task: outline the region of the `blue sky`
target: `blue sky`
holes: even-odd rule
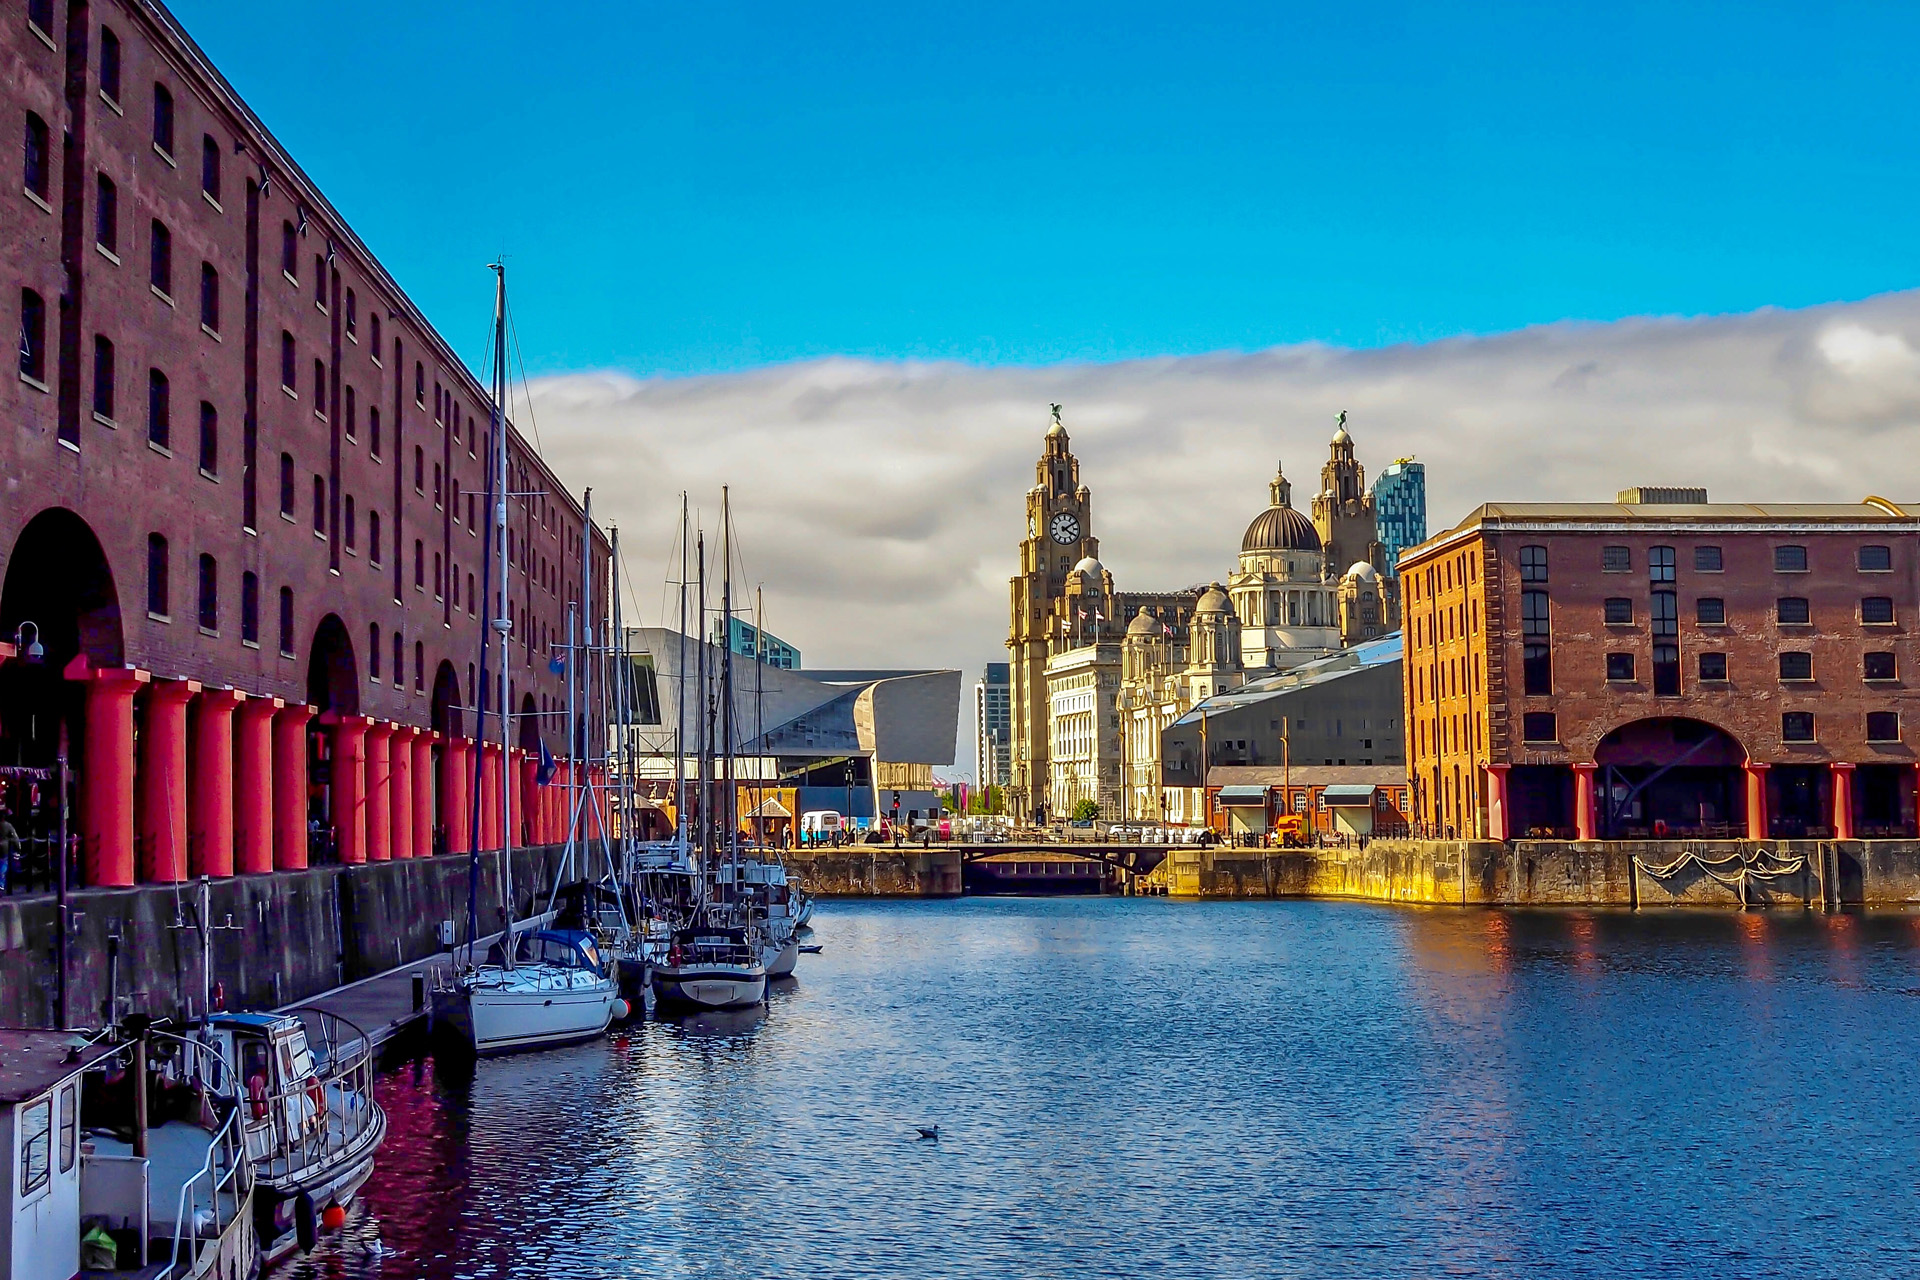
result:
[[[506,250],[529,373],[614,368],[640,375],[720,372],[831,354],[1021,365],[1247,349],[1311,340],[1365,348],[1575,318],[1720,313],[1861,297],[1912,285],[1920,161],[1910,66],[1920,6],[1356,4],[1137,7],[1109,4],[644,5],[410,4],[238,5],[225,0],[175,0],[176,14],[452,341],[477,360],[487,326],[489,257]]]

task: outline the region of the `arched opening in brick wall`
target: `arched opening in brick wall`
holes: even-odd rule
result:
[[[1664,837],[1729,838],[1744,835],[1746,826],[1745,748],[1726,731],[1702,720],[1680,717],[1657,717],[1630,722],[1611,731],[1596,747],[1597,830],[1602,839],[1639,839]]]
[[[334,772],[332,728],[341,718],[358,714],[359,688],[356,664],[350,634],[338,615],[328,613],[318,623],[310,646],[306,682],[306,701],[319,710],[307,726],[308,774],[309,860],[316,863],[335,861],[338,856],[339,780]]]
[[[517,728],[517,746],[521,749],[538,755],[542,738],[542,725],[534,697],[530,694],[523,694],[520,705]]]

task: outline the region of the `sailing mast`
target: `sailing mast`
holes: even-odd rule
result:
[[[686,695],[686,647],[688,568],[688,494],[683,490],[680,534],[681,550],[681,576],[678,583],[679,615],[675,677],[677,712],[675,735],[675,791],[676,837],[682,852],[686,850],[690,833],[687,821],[685,763]]]
[[[757,842],[764,848],[766,844],[765,790],[762,763],[768,757],[764,740],[763,687],[762,673],[765,663],[765,640],[763,600],[761,586],[755,585],[755,726],[756,752],[754,774],[754,787]]]
[[[696,709],[699,719],[699,751],[697,764],[699,825],[699,854],[696,864],[700,900],[705,901],[706,872],[712,827],[712,788],[710,752],[712,716],[712,704],[708,689],[708,646],[705,638],[706,622],[706,564],[703,529],[696,536],[698,586],[696,597],[699,634],[697,702]]]
[[[727,832],[730,882],[737,877],[738,847],[737,794],[735,782],[735,727],[734,704],[731,581],[732,559],[729,487],[723,485],[722,525],[723,566],[722,587],[723,642],[721,680],[723,704],[723,739],[726,763],[726,794],[724,809],[728,824]]]
[[[490,623],[499,643],[500,796],[502,827],[501,869],[503,910],[505,921],[502,951],[508,968],[513,965],[512,925],[514,904],[512,882],[512,788],[507,773],[511,763],[512,719],[510,713],[510,637],[512,622],[509,596],[508,549],[508,479],[504,405],[507,392],[506,354],[506,297],[503,262],[494,264],[497,277],[493,422],[495,493],[494,514],[495,536],[494,554],[500,572],[496,614]]]

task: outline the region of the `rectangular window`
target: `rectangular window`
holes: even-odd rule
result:
[[[1528,742],[1551,743],[1557,741],[1557,720],[1555,714],[1550,712],[1528,712],[1523,715],[1523,740]]]
[[[1782,714],[1782,741],[1798,743],[1813,742],[1815,739],[1813,714],[1808,712],[1790,712]]]
[[[1813,661],[1811,652],[1799,651],[1784,651],[1778,654],[1778,660],[1780,679],[1784,681],[1810,681],[1813,677]]]
[[[157,533],[150,533],[148,541],[147,582],[147,607],[150,614],[164,618],[169,615],[168,549],[166,538]]]
[[[116,33],[112,29],[102,26],[101,31],[99,73],[100,91],[107,99],[117,102],[121,93],[121,45]]]
[[[1879,711],[1866,713],[1866,737],[1868,742],[1896,742],[1900,740],[1899,717],[1898,712],[1888,711]]]
[[[18,1113],[20,1161],[20,1194],[22,1198],[35,1195],[47,1186],[51,1178],[52,1136],[52,1098],[48,1097],[21,1108]]]
[[[314,258],[315,299],[318,306],[324,310],[327,305],[327,283],[326,260],[322,255],[315,253]]]
[[[280,513],[291,520],[294,512],[295,494],[295,469],[291,455],[282,453],[280,465]]]
[[[414,645],[413,681],[415,693],[424,692],[424,647],[422,642],[416,641]]]
[[[44,386],[47,372],[46,345],[46,313],[44,301],[38,293],[27,288],[21,291],[21,320],[19,358],[20,375]]]
[[[221,157],[219,145],[211,135],[203,135],[202,185],[204,194],[217,203],[220,199],[221,181],[220,183]]]
[[[283,221],[281,252],[281,267],[283,275],[297,282],[298,244],[298,232],[291,221]]]
[[[1892,680],[1897,678],[1897,662],[1895,654],[1889,651],[1878,651],[1864,653],[1864,679],[1869,680]]]
[[[241,602],[241,640],[249,644],[257,644],[259,637],[259,600],[258,577],[254,572],[243,572]]]
[[[354,388],[348,385],[344,390],[344,418],[343,427],[346,438],[352,442],[357,436],[358,417],[357,408],[357,396]]]
[[[1521,579],[1523,583],[1536,583],[1545,584],[1548,580],[1548,566],[1547,549],[1543,546],[1523,546],[1520,550],[1520,559]]]
[[[1605,599],[1605,622],[1609,625],[1625,625],[1632,624],[1634,620],[1633,599],[1617,597]]]
[[[220,326],[220,296],[218,275],[212,264],[203,262],[201,277],[200,304],[200,317],[202,325],[208,330],[218,333]]]
[[[425,569],[424,546],[422,540],[416,539],[414,561],[414,585],[416,589],[424,589],[425,575]]]
[[[1724,682],[1727,677],[1726,655],[1722,653],[1703,653],[1698,656],[1698,667],[1699,679],[1704,682]]]
[[[59,1096],[59,1127],[60,1171],[66,1173],[72,1170],[77,1159],[78,1153],[79,1091],[77,1083],[69,1083],[62,1087]]]
[[[1656,696],[1667,697],[1679,696],[1680,691],[1679,674],[1680,666],[1678,645],[1671,643],[1656,643],[1653,648],[1653,691]]]
[[[103,335],[96,335],[94,342],[94,358],[92,408],[94,413],[110,421],[114,419],[115,393],[115,365],[114,344]]]
[[[1724,600],[1720,598],[1703,597],[1696,600],[1696,615],[1698,624],[1721,625],[1725,623],[1725,613]]]
[[[1788,597],[1777,600],[1777,621],[1784,625],[1810,625],[1810,608],[1807,599]]]
[[[1861,572],[1888,572],[1892,568],[1890,547],[1885,545],[1864,545],[1858,549],[1858,567]]]
[[[283,330],[281,342],[281,384],[286,392],[297,394],[296,380],[297,354],[295,341],[290,333]]]
[[[1524,691],[1527,696],[1548,696],[1552,694],[1552,671],[1550,646],[1546,643],[1530,642],[1523,645],[1523,671]]]
[[[325,417],[327,406],[326,381],[326,367],[324,359],[316,358],[313,362],[313,389],[314,411],[317,416]]]
[[[200,403],[199,422],[199,470],[210,476],[218,476],[218,424],[217,413],[210,403],[204,401]]]
[[[171,298],[171,237],[169,229],[156,218],[151,224],[150,257],[150,285],[160,293]]]
[[[369,525],[368,546],[370,565],[377,566],[381,564],[381,519],[378,511],[369,511]]]
[[[49,131],[46,122],[35,113],[29,111],[25,118],[23,187],[44,202],[49,199],[51,165]]]
[[[345,549],[349,552],[355,551],[356,537],[356,511],[353,497],[349,494],[344,500],[343,525],[344,541]]]
[[[1609,682],[1632,682],[1635,678],[1635,654],[1628,652],[1609,652],[1606,656],[1606,677]]]
[[[43,34],[51,38],[53,34],[54,9],[52,0],[28,0],[27,11],[29,22]]]
[[[218,593],[217,564],[213,556],[203,553],[198,560],[198,625],[204,630],[210,631],[217,630],[218,616],[217,599]]]
[[[345,295],[345,303],[344,326],[345,332],[348,337],[357,341],[357,298],[353,289],[347,289]]]
[[[1722,549],[1718,546],[1696,546],[1693,550],[1693,567],[1696,572],[1723,572]]]
[[[368,413],[369,447],[371,458],[380,459],[382,452],[382,439],[380,409],[376,406],[370,406]]]
[[[1677,635],[1677,595],[1672,591],[1654,591],[1650,598],[1650,618],[1652,634],[1657,638],[1670,638]]]
[[[398,630],[392,634],[392,681],[396,688],[404,687],[405,677],[405,654],[402,636]]]
[[[1783,545],[1774,547],[1774,568],[1776,572],[1807,572],[1808,564],[1806,548],[1801,545]]]
[[[97,244],[102,248],[117,255],[118,245],[117,186],[106,174],[100,173],[97,177],[95,230]]]
[[[291,588],[282,586],[279,595],[279,636],[278,645],[279,651],[284,657],[294,657],[294,600]]]
[[[1623,573],[1632,571],[1632,560],[1631,549],[1626,546],[1608,546],[1603,548],[1602,557],[1602,571],[1609,573]]]
[[[158,370],[150,370],[149,383],[149,439],[151,443],[164,448],[170,448],[170,384],[165,375]]]
[[[381,679],[381,667],[382,659],[380,627],[376,622],[369,625],[368,672],[370,680],[377,681]]]
[[[315,533],[324,535],[326,530],[326,486],[324,478],[316,473],[312,479],[312,506],[313,528]]]
[[[1649,581],[1655,583],[1673,583],[1675,579],[1675,549],[1668,546],[1657,546],[1649,549],[1648,558]]]
[[[174,105],[171,93],[164,85],[156,83],[154,87],[152,134],[154,146],[170,159],[174,149]]]
[[[1861,599],[1861,620],[1863,624],[1874,625],[1892,624],[1895,620],[1894,605],[1891,597],[1883,596],[1872,596]]]

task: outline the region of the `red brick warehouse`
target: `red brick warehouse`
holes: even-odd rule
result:
[[[1616,503],[1492,504],[1400,557],[1406,604],[1405,698],[1417,822],[1467,838],[1900,838],[1917,834],[1913,625],[1920,602],[1920,514],[1877,497],[1854,504],[1708,504],[1704,490],[1627,490]]]
[[[0,203],[0,245],[20,337],[19,376],[0,389],[5,492],[0,501],[0,764],[51,764],[64,729],[77,770],[76,817],[87,882],[112,885],[305,867],[312,847],[348,863],[466,849],[478,656],[485,610],[480,594],[490,427],[485,392],[341,217],[162,7],[111,0],[32,0],[0,20],[4,91],[21,181]],[[532,786],[538,742],[566,757],[564,678],[549,669],[589,572],[594,615],[575,624],[598,635],[609,577],[607,542],[518,432],[509,432],[510,488],[509,518],[516,760],[484,747],[483,845],[499,843],[499,788],[516,784],[521,839],[554,840],[564,822],[554,789]],[[44,829],[49,807],[14,786],[5,801],[16,822]]]

